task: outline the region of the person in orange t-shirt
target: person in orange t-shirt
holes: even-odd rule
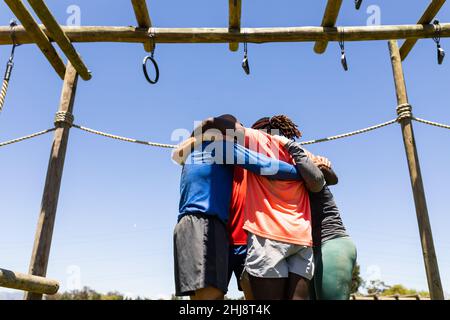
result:
[[[233,243],[238,249],[246,236],[245,231],[248,232],[248,250],[245,265],[246,272],[249,276],[251,290],[254,298],[258,300],[273,299],[308,299],[308,283],[313,274],[313,261],[311,227],[311,217],[308,191],[320,190],[324,184],[323,174],[306,155],[302,149],[297,148],[295,162],[288,150],[296,147],[291,145],[290,141],[281,143],[276,137],[258,130],[245,128],[245,146],[249,149],[289,163],[295,164],[304,181],[270,181],[265,177],[247,173],[244,181],[235,171],[235,177],[229,228]],[[297,137],[301,134],[291,120],[284,116],[273,117],[273,121],[283,121],[286,128],[282,134],[291,138]],[[236,252],[230,252],[231,256],[236,256]]]

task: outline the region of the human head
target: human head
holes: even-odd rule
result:
[[[266,130],[270,134],[276,134],[271,130],[276,130],[282,135],[290,139],[299,138],[303,135],[301,133],[298,129],[298,126],[288,117],[285,115],[278,115],[270,118],[266,117],[260,119],[253,124],[252,128],[259,130]]]

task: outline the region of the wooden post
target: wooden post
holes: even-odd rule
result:
[[[418,23],[423,25],[431,23],[434,18],[438,13],[444,4],[445,4],[446,0],[432,0],[432,2],[431,2],[422,16],[419,20]],[[413,48],[416,43],[417,43],[417,39],[407,39],[403,44],[400,49],[400,52],[402,60],[405,60],[408,55]]]
[[[59,194],[70,128],[68,125],[62,126],[58,126],[54,135],[54,139],[51,151],[47,174],[35,239],[29,270],[29,274],[43,277],[46,275],[56,214]],[[60,101],[59,112],[65,112],[72,113],[73,109],[78,78],[78,74],[70,62],[67,65],[65,78]],[[42,298],[42,294],[29,293],[25,293],[25,299],[30,300],[37,300]]]
[[[152,24],[146,1],[147,0],[132,0],[132,4],[138,24],[139,28],[144,28],[147,30],[152,27]],[[154,42],[149,40],[148,40],[144,42],[144,50],[148,52],[152,52],[154,49]]]
[[[241,22],[242,0],[229,0],[229,32],[240,32]],[[232,51],[237,51],[239,48],[239,43],[233,42],[229,44],[229,49]]]
[[[27,0],[40,19],[46,27],[49,33],[54,40],[56,42],[75,68],[82,79],[86,80],[90,80],[92,76],[88,69],[82,60],[74,47],[67,36],[62,29],[52,14],[43,0]]]
[[[403,117],[400,121],[409,169],[418,222],[423,255],[428,283],[431,299],[436,300],[443,300],[444,296],[439,271],[428,213],[424,189],[417,150],[413,130],[412,122],[410,117]],[[398,105],[403,105],[408,104],[408,99],[398,42],[395,40],[389,40],[389,47],[394,78]]]
[[[42,277],[34,276],[26,274],[18,273],[13,271],[2,269],[0,267],[0,286],[2,287],[14,289],[43,294],[53,295],[57,293],[59,289],[59,283],[54,280],[50,280]]]
[[[328,0],[322,22],[322,27],[334,27],[336,23],[342,4],[343,0]],[[321,54],[325,52],[328,45],[328,41],[317,41],[314,47],[314,51],[319,54]]]
[[[49,39],[37,23],[30,13],[21,0],[5,0],[6,3],[10,8],[23,25],[31,39],[35,42],[60,77],[64,80],[65,70],[65,66],[61,58],[55,49],[52,45]]]

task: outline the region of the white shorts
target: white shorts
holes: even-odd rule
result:
[[[246,270],[251,276],[262,278],[287,278],[290,272],[301,276],[309,280],[312,279],[314,272],[313,251],[311,247],[285,243],[265,238],[249,233],[248,236],[248,250],[245,265]]]

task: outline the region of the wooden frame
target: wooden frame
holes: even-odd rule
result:
[[[152,24],[147,5],[146,0],[131,0],[134,11],[139,28],[148,30],[148,29],[152,27]],[[148,40],[144,42],[144,49],[148,52],[152,52],[154,48],[154,43],[148,39]]]
[[[428,283],[431,300],[444,300],[444,295],[437,261],[429,218],[423,182],[412,122],[411,117],[403,117],[400,122],[406,155],[409,169],[410,177],[417,217],[424,261]],[[390,40],[388,44],[389,48],[398,106],[403,105],[409,105],[408,97],[399,48],[397,40]]]
[[[62,94],[59,112],[72,113],[78,77],[78,73],[85,79],[91,78],[89,72],[74,48],[72,42],[109,42],[142,43],[147,51],[152,51],[154,43],[229,43],[232,51],[237,49],[240,42],[264,43],[269,42],[316,42],[314,50],[318,53],[325,52],[328,41],[340,41],[339,29],[335,25],[343,0],[328,0],[321,27],[255,28],[240,28],[241,0],[229,0],[229,28],[152,28],[151,32],[156,36],[150,43],[149,30],[152,25],[145,0],[131,0],[139,27],[63,27],[58,24],[42,0],[28,0],[45,25],[38,25],[20,0],[4,0],[24,26],[15,28],[15,40],[20,44],[36,43],[59,76],[65,79]],[[0,269],[0,285],[30,291],[25,295],[26,299],[41,299],[43,293],[56,293],[59,284],[38,276],[45,276],[47,268],[68,139],[70,125],[59,126],[55,131],[35,240],[29,271],[30,275],[24,275]],[[401,61],[407,56],[419,38],[432,38],[435,34],[435,27],[429,24],[444,4],[446,0],[433,0],[419,21],[416,25],[365,26],[345,27],[345,41],[365,41],[388,40],[396,89],[398,105],[403,105],[408,103]],[[443,293],[433,241],[411,119],[403,116],[400,120],[410,174],[429,289],[432,299],[443,299]],[[0,45],[12,45],[10,26],[0,27]],[[68,58],[69,62],[67,68],[50,42],[56,41]],[[441,38],[450,37],[450,23],[441,23]],[[401,49],[398,48],[397,39],[407,39]]]
[[[50,63],[53,67],[61,79],[64,79],[65,71],[65,65],[61,58],[52,45],[47,35],[43,32],[41,27],[37,23],[24,5],[21,0],[5,0],[6,3],[10,8],[23,25],[30,40],[37,45]],[[8,33],[10,35],[10,29]]]
[[[337,21],[338,16],[342,5],[343,0],[328,0],[327,4],[321,25],[325,28],[334,27]],[[314,47],[314,51],[319,54],[321,54],[325,52],[328,45],[328,41],[317,41]]]
[[[420,19],[419,18],[418,24],[422,24],[423,25],[431,23],[432,21],[436,16],[444,4],[445,4],[446,0],[432,0],[432,1]],[[402,61],[403,60],[405,60],[408,55],[413,48],[416,43],[417,43],[417,39],[407,39],[403,44],[400,49],[400,53]]]
[[[280,42],[305,42],[328,41],[339,41],[340,35],[336,27],[325,28],[319,27],[281,27],[279,28],[242,28],[240,33],[230,33],[228,28],[153,28],[155,35],[155,43],[220,43],[241,42],[257,43]],[[345,27],[345,41],[373,41],[380,40],[432,38],[435,34],[434,25],[387,25],[385,26],[367,26]],[[148,39],[148,31],[131,27],[93,26],[84,26],[82,27],[60,27],[72,42],[102,42],[145,43]],[[18,26],[15,30],[16,41],[23,44],[35,43],[32,35],[22,27]],[[12,44],[9,26],[0,27],[0,45]],[[442,38],[450,37],[450,23],[441,23],[442,30],[441,34]],[[48,30],[41,26],[42,31],[49,35]]]
[[[46,275],[52,239],[54,225],[56,217],[59,195],[63,172],[68,141],[70,130],[70,125],[58,126],[55,131],[47,170],[47,174],[42,199],[40,212],[36,231],[35,238],[29,270],[29,274],[43,277]],[[78,74],[69,61],[65,77],[58,111],[71,114],[73,113],[74,104],[78,80]],[[24,295],[26,300],[38,300],[42,298],[42,295],[38,293],[28,292]]]
[[[234,33],[238,33],[240,32],[241,24],[241,22],[242,0],[229,0],[229,32]],[[239,43],[233,42],[229,44],[229,49],[232,51],[237,51],[239,48]]]
[[[67,57],[71,62],[74,67],[83,80],[90,80],[92,76],[72,44],[67,36],[61,28],[61,27],[53,16],[43,0],[28,0],[31,6],[36,13],[47,29],[51,38],[55,41]]]
[[[59,289],[59,284],[56,280],[51,280],[41,277],[25,274],[3,269],[0,269],[0,286],[7,288],[21,290],[41,294],[45,294],[52,295],[57,293]]]

